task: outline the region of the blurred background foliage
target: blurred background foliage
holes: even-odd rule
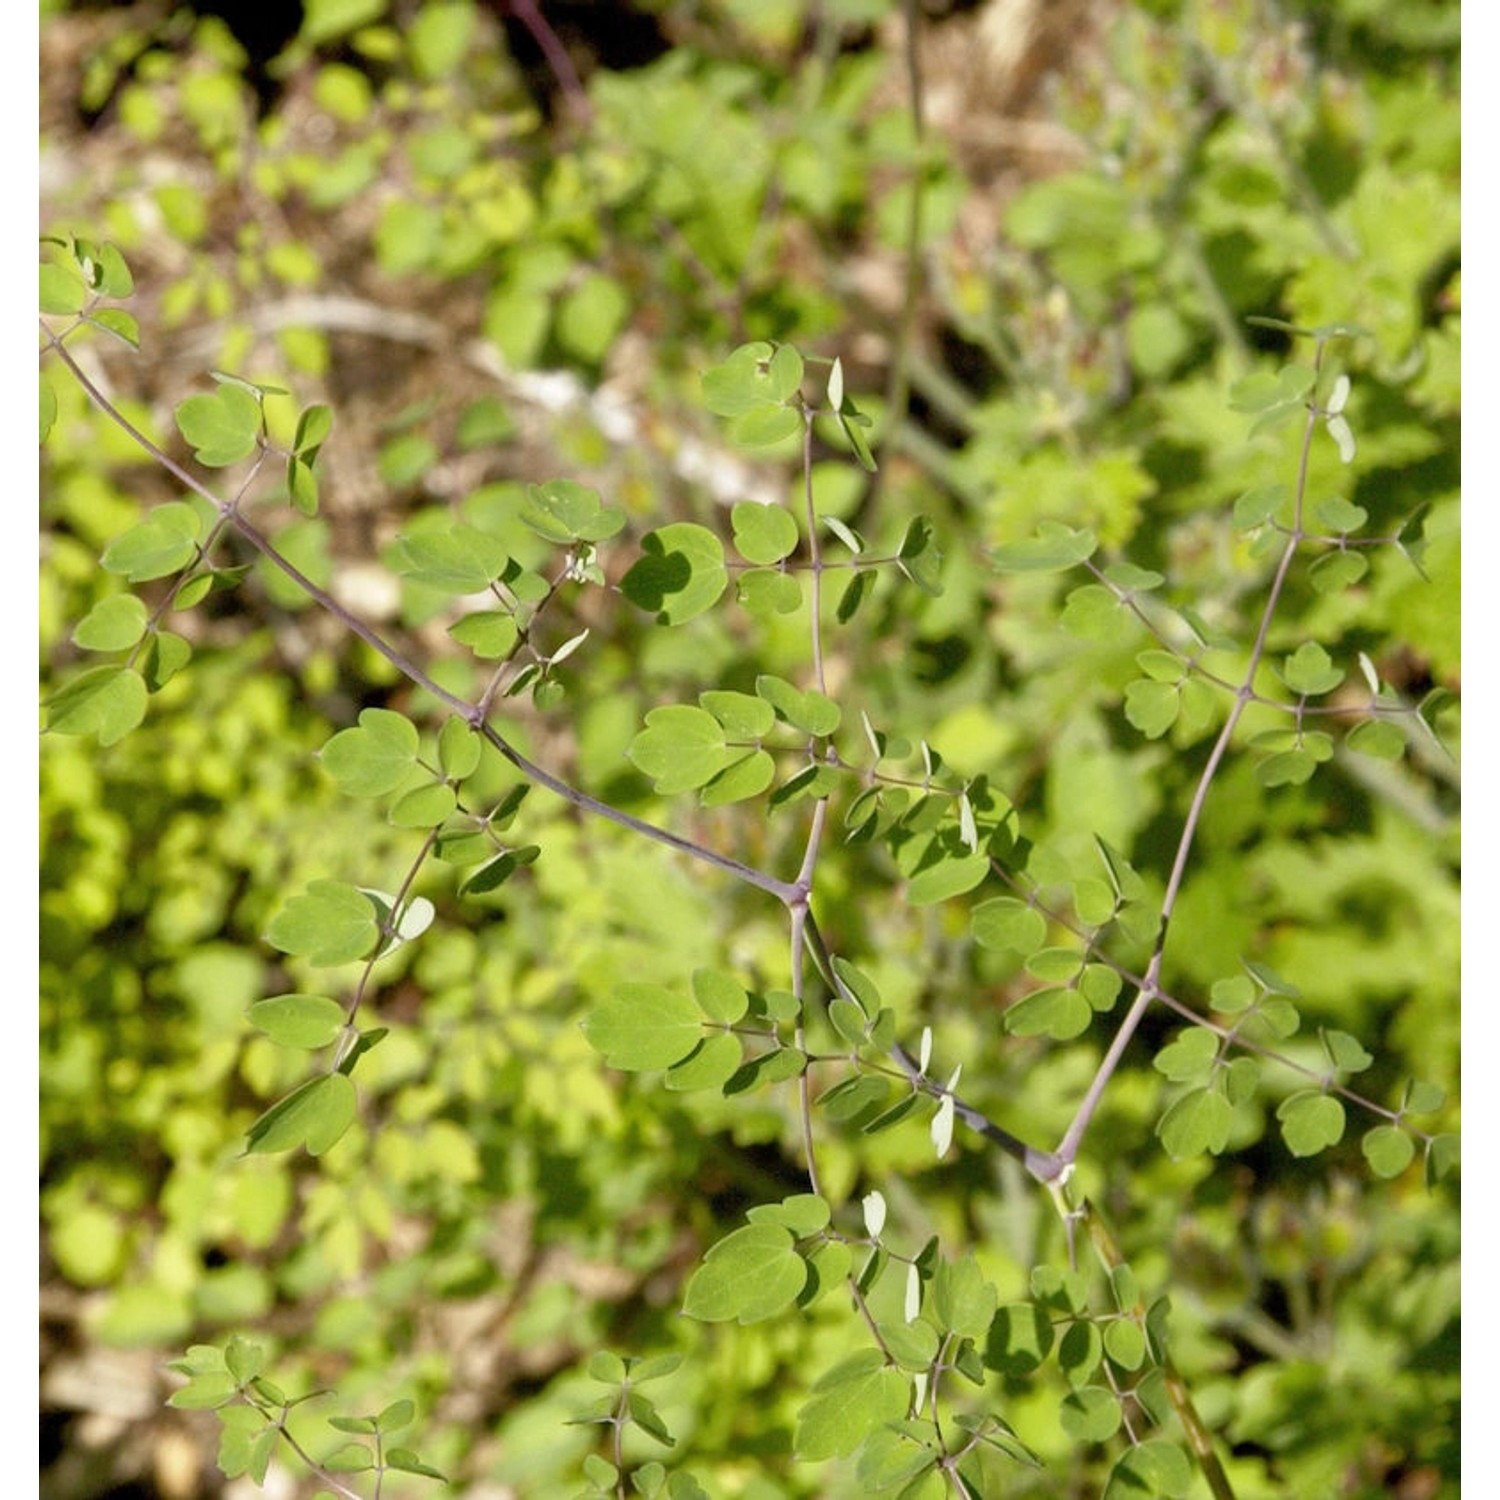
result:
[[[732,500],[785,496],[795,455],[732,452],[702,408],[698,376],[746,338],[782,339],[844,362],[849,388],[875,416],[882,471],[871,481],[829,437],[813,471],[819,506],[893,551],[913,512],[934,516],[946,557],[940,598],[883,583],[834,644],[834,696],[1008,796],[1035,846],[1066,866],[1106,837],[1159,889],[1216,721],[1211,714],[1147,741],[1121,712],[1144,636],[1099,624],[1060,575],[996,577],[987,553],[1051,520],[1090,528],[1218,630],[1248,640],[1267,566],[1229,521],[1237,495],[1293,474],[1285,433],[1248,437],[1227,388],[1290,349],[1251,315],[1367,329],[1343,351],[1359,448],[1350,468],[1320,444],[1309,493],[1355,501],[1380,536],[1419,516],[1422,570],[1387,548],[1352,582],[1297,574],[1271,650],[1317,640],[1343,665],[1363,651],[1407,700],[1459,686],[1459,5],[1115,0],[922,5],[922,131],[914,130],[899,5],[881,0],[658,0],[540,7],[569,60],[548,66],[518,5],[365,0],[228,8],[42,3],[42,225],[116,241],[135,269],[143,353],[95,340],[86,357],[115,401],[171,447],[171,406],[221,367],[333,405],[321,515],[303,519],[270,496],[257,512],[301,566],[467,691],[479,682],[422,593],[380,566],[395,535],[458,517],[507,532],[523,562],[541,545],[513,520],[522,485],[560,475],[594,484],[641,529],[682,518],[725,529]],[[701,963],[785,984],[780,913],[536,794],[521,819],[543,858],[495,895],[461,905],[438,871],[423,876],[440,922],[383,969],[376,1010],[393,1035],[362,1067],[361,1123],[324,1159],[241,1157],[245,1127],[298,1077],[243,1012],[304,977],[262,939],[285,892],[323,875],[389,888],[413,856],[413,837],[337,794],[313,752],[366,705],[426,710],[372,655],[259,570],[191,618],[195,662],[156,696],[146,726],[110,750],[49,734],[41,746],[42,1493],[64,1497],[219,1494],[210,1427],[163,1407],[166,1357],[238,1329],[271,1344],[283,1384],[337,1386],[345,1411],[416,1397],[424,1455],[470,1496],[571,1496],[595,1429],[563,1425],[589,1401],[588,1353],[694,1352],[658,1398],[685,1461],[723,1496],[852,1495],[852,1480],[789,1462],[795,1381],[846,1352],[848,1323],[827,1309],[769,1325],[699,1329],[678,1315],[684,1277],[751,1204],[804,1189],[786,1091],[736,1099],[674,1094],[605,1071],[577,1021],[622,976],[679,985]],[[1304,1164],[1266,1126],[1279,1096],[1274,1072],[1223,1159],[1172,1163],[1151,1132],[1170,1092],[1145,1057],[1171,1030],[1148,1023],[1139,1062],[1117,1077],[1080,1167],[1145,1284],[1173,1297],[1175,1350],[1242,1496],[1457,1496],[1458,1190],[1370,1178],[1355,1140]],[[1458,1084],[1457,715],[1448,710],[1397,764],[1341,752],[1307,785],[1263,790],[1246,755],[1217,781],[1167,957],[1168,987],[1190,1004],[1252,956],[1302,988],[1305,1025],[1348,1029],[1377,1056],[1362,1089],[1389,1104],[1407,1077]],[[521,744],[595,793],[790,874],[801,831],[795,806],[767,818],[659,805],[622,753],[651,706],[806,668],[806,616],[728,608],[667,633],[597,591],[548,621],[556,646],[587,625],[589,646],[558,670],[562,702],[507,710]],[[928,1022],[979,1107],[1039,1146],[1058,1138],[1109,1039],[1106,1021],[1072,1043],[1002,1036],[998,1018],[1026,976],[970,939],[965,902],[913,908],[879,845],[830,845],[817,894],[829,944],[865,965],[911,1032]],[[971,1245],[1005,1297],[1023,1297],[1030,1266],[1065,1254],[1056,1220],[1007,1162],[969,1140],[941,1167],[919,1126],[828,1142],[824,1188],[835,1200],[878,1185],[913,1238]],[[41,655],[48,684],[79,660],[70,631],[117,583],[96,565],[102,547],[170,489],[56,372],[60,430],[42,454]],[[1005,1387],[999,1407],[1050,1468],[1005,1472],[1003,1494],[1096,1494],[1104,1458],[1062,1432],[1056,1371]],[[920,178],[919,297],[907,305],[910,192]]]

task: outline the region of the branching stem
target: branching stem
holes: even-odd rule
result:
[[[1160,974],[1169,930],[1209,791],[1245,710],[1255,698],[1254,683],[1264,658],[1271,626],[1293,561],[1303,539],[1303,514],[1311,449],[1319,414],[1315,403],[1309,404],[1299,457],[1294,519],[1271,583],[1241,686],[1199,777],[1177,846],[1165,891],[1158,931],[1150,960],[1135,997],[1059,1145],[1056,1155],[1065,1164],[1073,1163],[1110,1080],[1152,1002],[1160,997]],[[1314,357],[1315,372],[1321,368],[1324,345],[1320,339]]]

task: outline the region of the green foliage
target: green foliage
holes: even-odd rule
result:
[[[560,78],[549,123],[483,6],[320,2],[273,73],[287,88],[259,122],[236,44],[213,22],[122,34],[81,75],[118,148],[109,168],[49,189],[42,257],[42,1274],[82,1311],[77,1342],[180,1352],[173,1406],[217,1414],[222,1472],[269,1486],[283,1464],[333,1493],[418,1495],[442,1480],[544,1496],[1457,1493],[1457,1136],[1458,249],[1454,7],[1415,23],[1349,0],[1302,25],[1247,4],[1130,5],[1070,52],[1048,91],[1069,165],[1003,190],[967,124],[918,131],[893,77],[900,8],[866,0],[662,12],[685,39],[649,67]],[[887,285],[896,248],[913,276],[907,313]],[[214,383],[185,387],[170,329]]]

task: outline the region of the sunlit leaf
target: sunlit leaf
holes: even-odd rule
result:
[[[751,1223],[716,1243],[689,1280],[683,1302],[684,1315],[708,1322],[736,1321],[744,1325],[764,1320],[794,1303],[807,1281],[807,1265],[795,1251],[792,1234],[779,1224]]]
[[[663,1070],[686,1058],[705,1036],[699,1007],[688,997],[654,984],[629,983],[618,985],[611,997],[596,1005],[583,1022],[584,1035],[612,1067],[627,1071]]]
[[[339,1140],[353,1122],[358,1104],[355,1086],[345,1074],[338,1072],[308,1081],[261,1116],[250,1129],[247,1136],[246,1149],[248,1153],[273,1153],[304,1146],[311,1156],[321,1155]]]
[[[871,1433],[906,1414],[909,1382],[900,1369],[885,1365],[879,1350],[866,1350],[844,1359],[816,1382],[799,1413],[794,1446],[798,1458],[810,1462],[852,1454]]]

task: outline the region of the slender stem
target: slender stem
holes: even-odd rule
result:
[[[821,624],[822,578],[823,567],[812,485],[814,408],[806,405],[803,410],[804,429],[803,448],[803,480],[811,580],[810,623],[811,646],[815,681],[818,691],[826,696],[826,689]]]
[[[542,53],[559,86],[568,105],[580,122],[588,122],[592,113],[587,94],[571,58],[554,30],[546,20],[535,0],[509,0],[509,8],[530,34]]]
[[[809,914],[806,902],[802,901],[791,906],[790,958],[793,992],[799,1003],[795,1034],[796,1044],[806,1058],[805,991],[805,937]],[[798,1079],[799,1112],[805,1159],[811,1193],[822,1196],[816,1158],[812,1119],[810,1066],[805,1062]]]
[[[1168,1355],[1163,1354],[1159,1366],[1164,1378],[1166,1391],[1215,1500],[1235,1500],[1234,1491],[1213,1445],[1212,1436],[1193,1403],[1190,1391]],[[1084,1223],[1097,1258],[1108,1274],[1125,1263],[1125,1259],[1098,1210],[1086,1200],[1076,1205],[1069,1203],[1063,1185],[1057,1184],[1052,1193],[1054,1204],[1068,1226],[1070,1237],[1077,1222]],[[1138,1303],[1130,1313],[1144,1324],[1147,1309]]]
[[[526,757],[484,718],[484,707],[472,704],[442,687],[408,657],[295,567],[233,504],[226,503],[130,422],[102,393],[57,336],[43,323],[42,328],[53,348],[93,402],[179,483],[208,502],[249,544],[355,636],[364,641],[404,677],[465,720],[528,779],[547,788],[580,811],[595,815],[708,865],[789,904],[801,896],[800,888],[607,804],[562,780]]]
[[[1033,1178],[1044,1183],[1054,1182],[1065,1170],[1067,1164],[1054,1154],[1035,1149],[994,1123],[978,1109],[966,1103],[956,1095],[952,1095],[956,1118],[1022,1164]],[[810,911],[805,920],[804,937],[806,947],[825,983],[837,994],[854,999],[833,968],[832,957]],[[948,1091],[922,1074],[917,1060],[900,1044],[894,1044],[889,1055],[912,1086],[938,1098],[950,1096]]]
[[[905,275],[900,316],[893,333],[880,446],[881,464],[871,476],[864,504],[874,507],[885,483],[889,466],[883,460],[898,449],[910,399],[910,355],[923,283],[921,237],[925,182],[925,112],[923,79],[917,42],[921,15],[920,0],[905,0],[903,15],[904,47],[915,163],[910,182],[904,248]]]
[[[1303,538],[1303,511],[1311,449],[1319,413],[1315,405],[1310,403],[1299,456],[1294,521],[1272,580],[1243,680],[1198,781],[1178,842],[1165,893],[1155,945],[1140,987],[1056,1152],[1065,1165],[1073,1163],[1107,1086],[1137,1028],[1153,1001],[1160,997],[1159,980],[1168,933],[1210,787],[1246,708],[1254,700],[1254,682],[1266,652],[1267,639],[1293,561]],[[1320,341],[1315,354],[1315,370],[1321,368],[1323,345]]]

